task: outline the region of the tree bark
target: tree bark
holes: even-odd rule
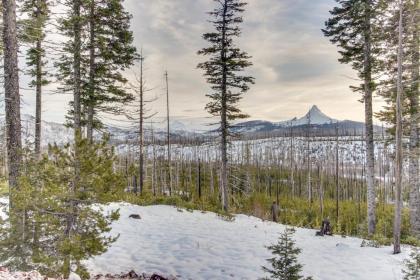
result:
[[[7,152],[8,172],[10,190],[17,188],[22,158],[21,153],[22,144],[21,139],[21,122],[20,105],[19,82],[18,55],[17,57],[18,50],[16,16],[16,4],[15,0],[2,0],[3,6],[3,17],[4,25],[3,34],[4,56],[4,81],[5,99],[6,121]]]
[[[340,194],[339,190],[339,146],[338,127],[336,123],[335,128],[336,137],[335,158],[335,173],[336,195],[336,220],[338,223],[339,219],[339,198]]]
[[[365,107],[366,153],[366,171],[367,193],[367,209],[368,233],[371,237],[375,233],[376,223],[376,194],[374,178],[374,150],[373,127],[372,89],[372,85],[371,44],[371,9],[370,11],[371,4],[371,0],[366,0],[365,28],[364,37],[364,78],[364,99]]]
[[[143,128],[144,120],[144,98],[143,77],[143,63],[144,59],[141,53],[140,62],[140,86],[139,111],[139,145],[139,190],[140,194],[142,193],[144,186],[144,126]]]
[[[411,234],[412,234],[420,239],[420,199],[419,166],[419,119],[419,77],[420,79],[419,70],[419,40],[418,9],[414,9],[412,19],[412,25],[411,23],[413,45],[411,50],[412,52],[412,84],[409,96],[410,104],[410,135],[409,158],[409,179],[410,193],[409,197],[410,217]],[[419,1],[415,0],[413,8],[418,7],[419,5]]]
[[[227,4],[226,0],[225,0],[223,6],[223,16],[222,39],[221,55],[222,67],[222,88],[221,92],[222,96],[221,101],[221,175],[220,181],[221,185],[222,205],[224,211],[228,211],[229,204],[228,191],[228,184],[227,167],[228,163],[227,152],[228,131],[227,116],[227,78],[226,55],[226,25],[225,21],[227,10]]]
[[[171,197],[172,193],[172,182],[171,153],[171,148],[170,129],[170,116],[169,97],[169,89],[168,76],[168,72],[165,73],[166,88],[167,118],[167,155],[168,159],[167,160],[168,172],[169,180],[168,184],[169,184],[169,194]]]
[[[403,48],[402,44],[403,24],[403,0],[399,0],[399,13],[398,36],[398,47],[397,62],[398,66],[397,81],[396,113],[396,144],[395,167],[395,202],[394,231],[394,254],[397,254],[401,252],[401,248],[400,244],[401,240],[401,221],[402,199],[402,162],[403,158],[402,135],[402,106],[401,102],[403,93],[402,76],[402,72]]]
[[[42,63],[42,39],[38,37],[36,44],[36,83],[36,103],[35,126],[35,155],[39,160],[41,156],[41,145],[42,113],[42,78],[43,74]],[[36,14],[39,16],[39,6]]]
[[[74,110],[74,130],[76,134],[81,132],[81,104],[80,100],[81,96],[81,38],[81,31],[80,14],[81,4],[80,0],[74,0],[73,5],[73,15],[74,19],[73,28],[74,36],[73,65],[73,80]]]

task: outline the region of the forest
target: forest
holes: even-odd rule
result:
[[[278,122],[258,121],[241,105],[259,83],[259,63],[243,42],[253,38],[246,26],[250,10],[260,4],[259,0],[202,0],[192,4],[190,0],[173,0],[171,6],[203,8],[199,17],[206,28],[194,28],[201,47],[187,55],[199,59],[193,70],[179,64],[176,69],[165,69],[166,65],[156,65],[136,36],[137,26],[133,24],[133,3],[153,6],[146,0],[2,0],[0,57],[3,65],[1,75],[0,156],[0,279],[112,279],[347,279],[420,279],[419,62],[419,0],[349,0],[319,1],[328,8],[328,15],[317,28],[319,40],[327,40],[340,64],[347,65],[354,75],[346,85],[363,107],[363,122],[332,119],[314,104],[304,117]],[[183,93],[201,97],[207,103],[196,117],[209,117],[212,123],[203,131],[177,126],[173,102],[178,96],[172,86],[179,83],[178,72],[188,74],[198,72],[206,86],[205,91]],[[66,121],[60,124],[44,116],[50,109],[44,100],[57,95]],[[251,100],[269,109],[282,101],[283,96],[272,94],[271,101]],[[161,69],[159,87],[149,83],[150,74]],[[287,9],[288,3],[269,1],[274,9]],[[34,96],[29,104],[22,98],[28,95]],[[135,21],[148,26],[141,18]],[[29,107],[30,116],[22,112]]]

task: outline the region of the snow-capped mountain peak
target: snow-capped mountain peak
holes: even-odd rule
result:
[[[313,105],[311,108],[303,117],[299,118],[294,118],[290,120],[281,122],[279,123],[280,125],[291,126],[309,125],[318,125],[329,124],[338,122],[338,120],[331,118],[325,114],[319,109],[317,105]]]
[[[325,124],[337,122],[338,121],[329,117],[325,114],[315,105],[313,105],[307,114],[302,118],[300,119],[306,120],[306,124]]]

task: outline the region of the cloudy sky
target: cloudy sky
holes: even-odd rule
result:
[[[314,103],[327,115],[339,119],[363,120],[363,104],[359,103],[360,96],[349,91],[349,84],[354,83],[354,73],[348,66],[339,64],[337,50],[320,32],[324,22],[328,17],[328,12],[334,5],[334,0],[248,0],[249,5],[244,16],[243,33],[237,44],[252,56],[253,67],[248,71],[256,78],[256,83],[244,97],[241,106],[245,112],[251,115],[251,119],[260,119],[278,121],[304,115]],[[201,71],[195,67],[204,58],[197,55],[197,51],[207,45],[200,35],[211,29],[206,12],[211,10],[215,3],[211,0],[125,0],[126,9],[133,15],[132,26],[136,46],[143,49],[146,60],[146,78],[149,88],[154,89],[148,93],[160,99],[151,105],[153,111],[158,112],[158,116],[164,116],[164,83],[163,74],[166,69],[169,73],[171,104],[171,114],[174,118],[195,126],[211,122],[208,114],[203,110],[208,98],[204,97],[209,90]],[[69,96],[57,95],[47,95],[44,99],[44,119],[54,121],[63,121]],[[24,91],[24,112],[29,113],[33,110],[34,97],[32,91]],[[126,74],[133,78],[135,68]]]

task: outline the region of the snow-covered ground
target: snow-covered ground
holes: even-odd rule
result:
[[[262,221],[254,217],[238,215],[233,222],[224,221],[213,213],[179,211],[171,206],[152,206],[144,207],[115,203],[104,208],[108,210],[120,208],[121,219],[113,224],[112,234],[120,236],[107,253],[89,260],[87,264],[93,273],[119,273],[131,270],[177,276],[181,279],[204,279],[208,280],[235,279],[257,279],[263,276],[261,265],[267,265],[265,259],[271,257],[270,252],[264,247],[276,241],[279,235],[284,229],[283,225]],[[377,248],[360,248],[362,240],[357,238],[327,237],[315,237],[315,230],[297,229],[295,239],[302,250],[299,260],[304,266],[304,275],[310,275],[319,280],[400,280],[403,261],[408,255],[409,248],[403,247],[404,254],[392,255],[391,247]],[[129,219],[129,214],[141,214],[141,220]]]

